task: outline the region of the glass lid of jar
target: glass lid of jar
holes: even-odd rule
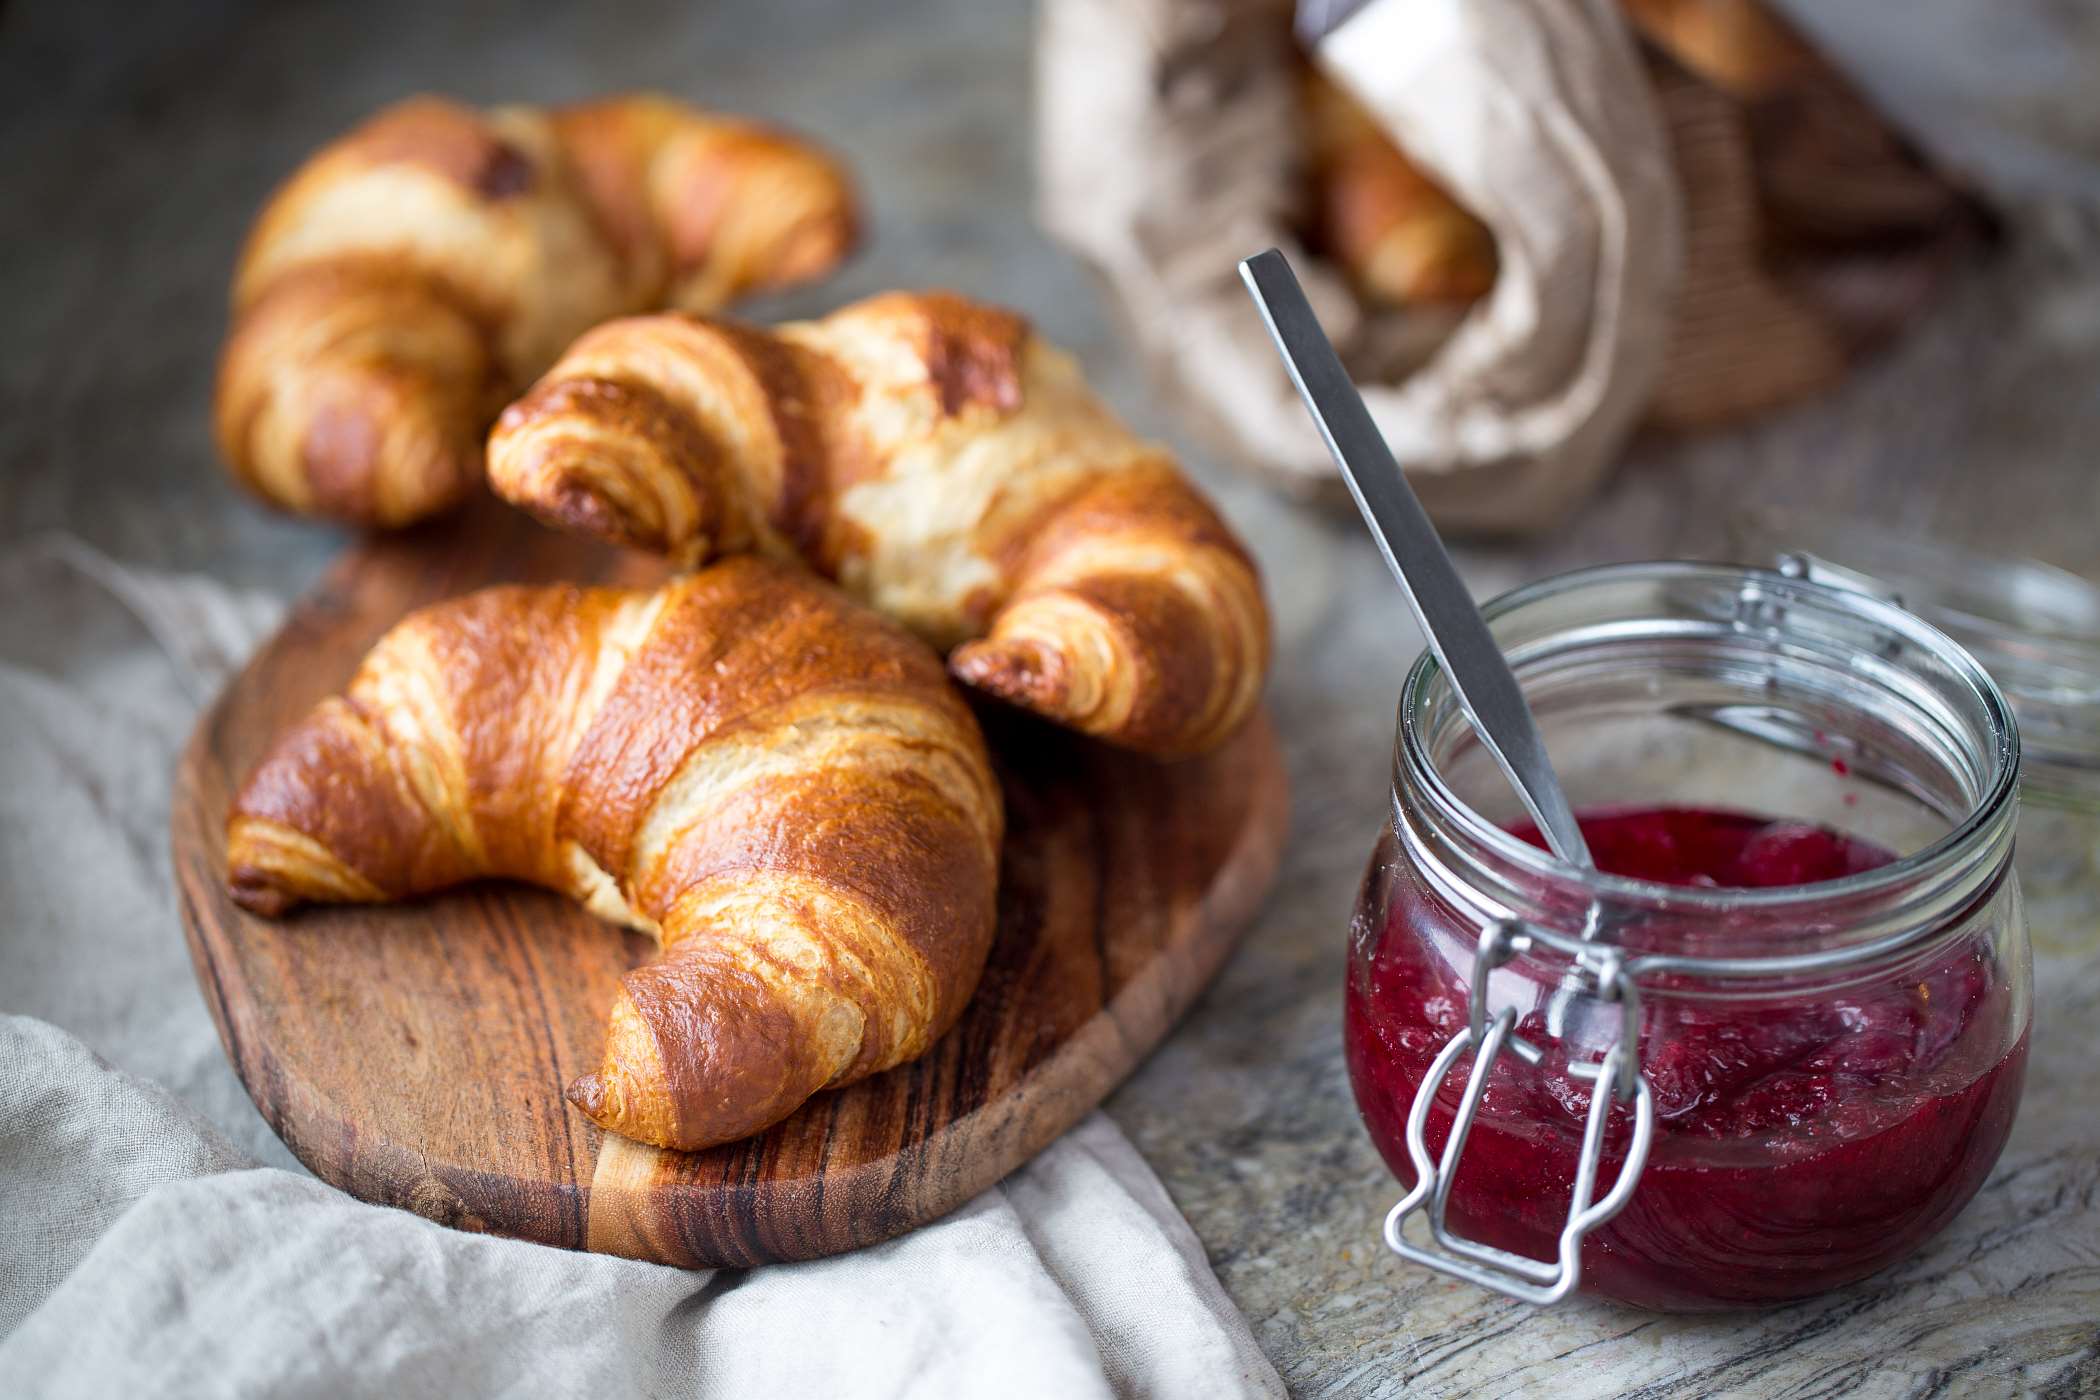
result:
[[[1732,523],[1730,544],[1741,560],[1833,586],[1854,588],[1895,602],[1950,634],[1976,657],[2007,695],[2021,729],[2024,797],[2057,805],[2100,811],[2100,585],[2036,559],[1971,551],[1926,537],[1906,535],[1853,518],[1764,507],[1742,513]]]

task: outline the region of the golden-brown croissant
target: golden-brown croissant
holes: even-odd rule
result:
[[[1161,757],[1201,752],[1225,739],[1255,706],[1267,663],[1269,620],[1249,555],[1163,449],[1136,438],[1090,391],[1073,360],[1035,336],[1020,316],[950,294],[886,294],[775,332],[674,314],[616,320],[585,334],[525,397],[504,412],[489,442],[489,474],[498,494],[551,522],[668,555],[685,565],[743,549],[800,558],[946,650],[959,679],[1077,729]]]
[[[1312,228],[1313,240],[1340,263],[1362,294],[1396,306],[1428,302],[1470,302],[1488,292],[1498,265],[1491,233],[1408,158],[1365,109],[1309,63],[1301,69],[1301,96],[1313,193]]]
[[[503,107],[484,112],[428,97],[393,105],[311,157],[274,195],[253,227],[235,275],[232,329],[221,360],[214,415],[221,451],[237,477],[272,503],[289,510],[375,526],[403,525],[458,504],[480,478],[483,435],[496,411],[584,329],[609,316],[669,306],[706,312],[741,294],[821,277],[842,259],[855,237],[854,200],[845,174],[829,156],[787,136],[654,97],[628,97],[562,108]]]
[[[481,876],[510,877],[565,891],[601,916],[656,935],[662,955],[624,978],[600,1069],[571,1085],[568,1097],[604,1128],[662,1146],[693,1148],[735,1139],[779,1121],[814,1093],[918,1056],[953,1023],[975,986],[991,942],[1003,806],[974,718],[923,643],[798,568],[747,557],[683,577],[654,592],[570,587],[497,587],[415,612],[378,642],[343,695],[325,701],[280,739],[240,792],[228,822],[229,883],[241,905],[271,915],[304,901],[395,901]]]

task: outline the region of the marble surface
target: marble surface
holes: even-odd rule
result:
[[[558,98],[646,85],[820,131],[856,161],[872,197],[876,243],[832,286],[761,311],[805,311],[883,286],[942,283],[1016,304],[1074,350],[1133,420],[1171,439],[1088,277],[1031,223],[1026,8],[968,0],[744,6],[659,3],[521,10],[478,4],[122,6],[20,0],[0,10],[0,303],[0,542],[66,528],[120,557],[291,594],[309,582],[343,537],[263,513],[223,483],[209,445],[205,403],[238,234],[265,191],[309,147],[388,98],[430,87],[477,99]],[[1377,1225],[1396,1190],[1356,1122],[1339,1054],[1339,993],[1348,903],[1383,809],[1393,698],[1419,640],[1356,524],[1286,504],[1193,459],[1264,560],[1282,642],[1271,699],[1290,744],[1295,832],[1280,885],[1245,947],[1185,1026],[1109,1104],[1165,1180],[1292,1389],[1304,1395],[1993,1393],[2100,1389],[2100,1108],[2091,1064],[2100,1050],[2100,822],[2036,810],[2024,820],[2019,859],[2033,917],[2039,992],[2029,1092],[2012,1142],[1985,1191],[1941,1239],[1882,1277],[1802,1307],[1753,1316],[1670,1320],[1580,1300],[1543,1314],[1401,1266],[1377,1244]],[[1464,551],[1461,563],[1480,592],[1601,560],[1725,552],[1729,516],[1753,500],[1861,514],[1923,537],[2026,551],[2100,578],[2100,214],[2100,11],[2064,0],[1878,0],[1806,14],[1932,141],[1978,168],[2009,202],[2012,236],[2003,261],[1959,289],[1922,330],[1827,398],[1724,436],[1636,443],[1604,494],[1546,541]]]

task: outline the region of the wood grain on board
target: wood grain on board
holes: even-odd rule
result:
[[[1161,1039],[1221,965],[1274,878],[1286,821],[1285,777],[1266,713],[1215,755],[1171,766],[1115,752],[1008,712],[982,711],[1008,796],[998,935],[979,989],[959,1024],[924,1058],[813,1101],[762,1136],[695,1154],[661,1151],[603,1133],[562,1100],[563,1085],[597,1063],[619,978],[654,949],[546,891],[490,882],[402,906],[314,908],[274,921],[240,911],[225,894],[224,818],[233,792],[276,733],[346,681],[372,641],[411,608],[494,581],[651,581],[656,566],[544,531],[517,514],[484,503],[459,520],[361,544],[341,559],[201,720],[177,775],[172,821],[175,864],[193,963],[230,1058],[265,1117],[309,1168],[350,1193],[461,1227],[692,1267],[817,1257],[888,1238],[951,1210],[1025,1161],[1097,1103]]]

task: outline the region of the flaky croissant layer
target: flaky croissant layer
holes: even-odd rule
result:
[[[1164,758],[1200,752],[1222,743],[1252,712],[1266,672],[1270,631],[1258,575],[1246,550],[1163,449],[1132,434],[1090,390],[1072,359],[1037,337],[1017,314],[947,293],[887,293],[818,319],[770,330],[678,314],[610,321],[581,337],[527,395],[504,412],[488,444],[489,478],[499,494],[550,522],[693,563],[742,550],[800,558],[950,653],[951,670],[965,682],[1087,733]]]
[[[348,687],[283,736],[242,789],[228,822],[229,881],[237,902],[274,915],[305,901],[397,901],[485,875],[524,880],[570,894],[599,915],[656,935],[662,955],[624,978],[600,1067],[570,1086],[569,1098],[604,1128],[665,1147],[695,1148],[740,1138],[780,1120],[818,1090],[856,1080],[921,1054],[953,1023],[975,986],[991,942],[1003,806],[980,731],[925,645],[796,567],[741,558],[680,579],[655,592],[559,587],[490,589],[414,613],[377,643]]]
[[[855,236],[854,199],[841,167],[796,139],[658,98],[635,96],[565,107],[474,109],[427,97],[391,106],[312,157],[275,193],[252,229],[235,276],[232,331],[222,356],[214,416],[222,452],[237,477],[276,506],[373,526],[403,525],[456,504],[480,480],[482,437],[497,410],[583,330],[606,317],[665,306],[711,311],[748,292],[815,279],[840,262]]]

